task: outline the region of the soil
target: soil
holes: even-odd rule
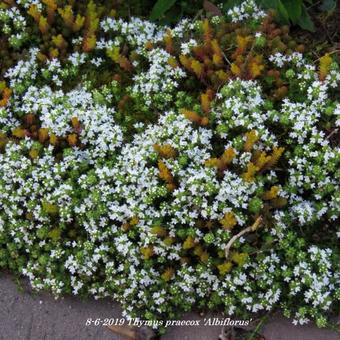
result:
[[[94,320],[98,318],[121,318],[122,308],[110,299],[95,300],[91,299],[83,300],[76,297],[66,297],[56,300],[48,293],[36,293],[31,290],[27,282],[23,281],[22,285],[23,289],[19,290],[12,276],[5,274],[0,274],[0,340],[114,340],[121,340],[126,339],[102,325],[97,326],[93,324],[86,327],[86,320],[90,318]],[[277,340],[340,340],[340,334],[328,329],[319,329],[314,325],[294,326],[291,321],[282,317],[279,313],[270,317],[254,339]],[[200,326],[177,326],[169,327],[166,335],[162,336],[160,340],[217,340],[222,330],[222,326],[203,326],[204,319],[217,317],[221,320],[223,316],[215,314],[200,315],[192,312],[185,315],[182,320],[200,320]],[[246,339],[246,328],[242,329],[235,329],[237,336],[234,340]],[[146,337],[141,337],[140,340],[146,340]]]
[[[308,50],[313,51],[314,59],[318,59],[326,53],[334,54],[340,59],[340,2],[338,1],[335,10],[329,13],[325,12],[321,12],[318,8],[321,2],[319,1],[309,7],[309,13],[314,24],[315,28],[315,32],[309,32],[298,27],[293,27],[291,31],[292,36],[300,43],[308,46]]]

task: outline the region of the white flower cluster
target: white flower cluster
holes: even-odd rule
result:
[[[104,32],[109,33],[115,33],[116,37],[113,41],[104,39],[100,40],[97,45],[98,48],[108,48],[112,46],[120,46],[125,43],[127,43],[131,46],[135,48],[137,53],[145,54],[147,50],[145,45],[147,41],[154,44],[163,40],[164,35],[166,31],[166,28],[161,29],[155,24],[148,21],[133,17],[128,23],[122,19],[106,18],[101,21],[101,26]],[[121,38],[124,37],[124,40]]]
[[[339,159],[339,147],[331,145],[330,140],[320,126],[320,122],[328,120],[333,121],[335,126],[339,114],[337,110],[338,104],[330,107],[329,93],[340,83],[340,72],[331,70],[324,81],[318,80],[315,67],[307,62],[299,52],[285,57],[278,53],[270,57],[271,61],[279,67],[287,65],[292,68],[288,71],[291,77],[298,77],[302,102],[287,98],[283,100],[280,111],[270,112],[272,119],[283,124],[284,126],[289,127],[288,142],[296,146],[288,161],[288,171],[289,175],[286,187],[291,205],[290,212],[292,217],[302,225],[317,221],[323,216],[327,216],[331,224],[339,217],[340,200],[337,194],[339,190],[339,183],[335,173]],[[309,192],[309,198],[305,198],[305,192]]]
[[[41,10],[43,5],[41,0],[16,0],[16,2],[22,6],[27,9],[32,5],[36,5],[37,6],[39,10]]]
[[[156,105],[162,108],[171,101],[179,84],[179,80],[184,78],[186,74],[181,67],[178,66],[174,67],[170,66],[168,62],[171,55],[164,50],[158,48],[152,50],[146,55],[150,66],[146,72],[142,72],[133,77],[134,83],[132,90],[132,94],[142,100],[147,106]]]
[[[219,103],[214,112],[217,119],[217,130],[220,136],[224,139],[230,139],[230,135],[233,130],[239,128],[243,128],[245,132],[254,129],[255,129],[266,146],[277,146],[275,135],[269,132],[268,128],[266,126],[270,118],[270,112],[264,110],[264,101],[261,88],[256,81],[245,81],[237,79],[231,81],[223,87],[217,95],[217,98],[220,99]]]
[[[26,86],[30,83],[35,80],[39,72],[39,67],[37,61],[37,55],[40,49],[36,48],[31,48],[29,51],[29,59],[24,61],[25,60],[20,60],[16,65],[8,70],[5,75],[6,78],[9,79],[9,84],[11,88],[15,88],[19,86],[21,88]]]
[[[63,60],[51,59],[42,68],[37,60],[38,48],[31,48],[25,61],[21,60],[5,73],[13,94],[0,114],[0,267],[12,260],[36,289],[50,289],[55,293],[91,294],[96,298],[112,296],[124,305],[124,315],[131,317],[142,315],[149,319],[174,316],[176,311],[188,311],[195,305],[213,307],[222,306],[230,315],[245,310],[253,313],[271,309],[281,304],[286,313],[293,309],[294,319],[301,324],[316,316],[320,325],[324,322],[320,315],[330,308],[338,293],[339,275],[333,262],[333,252],[299,238],[297,234],[324,227],[330,235],[340,210],[338,174],[339,150],[332,138],[339,123],[340,104],[332,98],[340,79],[338,68],[332,66],[324,80],[319,79],[316,68],[297,52],[287,56],[278,53],[269,58],[269,63],[281,68],[287,84],[293,83],[295,93],[273,103],[258,80],[231,79],[217,91],[206,126],[190,121],[180,109],[182,103],[197,103],[198,95],[184,92],[180,85],[188,76],[162,45],[167,34],[181,39],[177,46],[185,55],[198,43],[190,33],[198,26],[186,19],[170,30],[133,17],[129,23],[121,19],[106,18],[100,23],[103,34],[92,54],[75,52]],[[99,88],[80,72],[84,66],[101,72],[108,60],[107,50],[115,47],[140,55],[134,62],[125,94],[142,111],[155,113],[157,120],[147,125],[136,123],[133,136],[124,124],[119,125],[121,114],[120,82],[116,80]],[[234,22],[263,18],[264,13],[250,0],[228,12]],[[263,221],[259,229],[233,243],[229,258],[225,259],[226,244],[237,231],[254,224],[254,220]],[[61,143],[41,142],[34,136],[43,127]],[[24,121],[32,113],[38,122],[35,130]],[[19,4],[27,8],[41,2],[20,0]],[[267,168],[254,166],[261,158],[265,166],[273,156],[274,161]],[[275,159],[273,155],[281,146],[285,151]],[[77,143],[67,143],[68,137],[76,138]]]
[[[267,15],[264,11],[259,8],[254,0],[247,0],[242,2],[239,6],[235,6],[228,11],[227,14],[231,17],[231,21],[236,23],[237,22],[247,21],[253,19],[258,20],[263,18]]]
[[[25,41],[28,40],[28,34],[26,30],[27,26],[25,17],[21,14],[19,9],[15,7],[10,8],[5,10],[0,8],[0,30],[9,37],[9,44],[16,49],[20,48]]]

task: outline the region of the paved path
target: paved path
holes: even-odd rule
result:
[[[108,299],[102,300],[83,300],[73,297],[67,297],[56,300],[48,293],[33,293],[25,283],[23,292],[18,291],[12,277],[6,274],[0,274],[0,340],[119,340],[124,339],[102,326],[85,326],[86,318],[118,318],[122,315],[120,306]],[[340,335],[329,330],[319,329],[312,325],[294,327],[290,321],[278,315],[270,319],[261,332],[267,340],[340,340]],[[222,327],[206,326],[199,327],[170,327],[168,332],[161,340],[217,340]],[[203,319],[197,314],[188,312],[183,319],[194,320]],[[205,315],[205,319],[214,315]]]

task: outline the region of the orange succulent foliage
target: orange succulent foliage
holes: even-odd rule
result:
[[[219,265],[217,265],[217,267],[219,271],[220,275],[224,275],[231,271],[231,270],[233,266],[232,262],[228,261],[229,262],[225,262]]]
[[[68,28],[73,29],[74,20],[74,16],[73,12],[72,7],[71,5],[66,5],[63,9],[61,8],[58,9],[58,12],[64,21],[65,24]]]
[[[174,269],[169,267],[169,268],[166,269],[161,276],[163,280],[167,282],[170,281],[173,276],[175,272]]]
[[[268,163],[271,158],[271,156],[266,154],[266,152],[264,151],[259,151],[254,153],[253,160],[254,164],[260,169],[261,169],[265,166],[264,165]]]
[[[267,155],[265,151],[256,151],[253,156],[252,160],[257,167],[259,168],[259,170],[263,171],[275,165],[283,153],[285,148],[281,147],[274,147],[272,154],[273,155]]]
[[[168,60],[168,64],[173,68],[179,67],[178,66],[178,62],[177,64],[176,58],[172,57],[171,56]]]
[[[88,53],[89,52],[94,49],[94,48],[96,45],[96,38],[95,34],[86,34],[84,35],[83,44],[83,51]]]
[[[7,104],[12,93],[12,90],[10,88],[6,87],[5,82],[3,86],[4,87],[0,93],[2,95],[2,99],[0,101],[0,107],[5,107]]]
[[[175,158],[177,154],[176,150],[169,144],[160,145],[158,144],[154,144],[154,149],[160,156],[160,157],[168,159],[171,158]]]
[[[221,160],[218,158],[211,158],[205,161],[205,165],[208,167],[215,167],[219,169],[222,167],[221,164]]]
[[[241,69],[236,63],[232,63],[231,66],[231,70],[232,74],[236,76],[240,76],[241,74]]]
[[[174,52],[173,40],[171,30],[168,29],[163,39],[164,39],[165,47],[166,51],[171,54]]]
[[[38,23],[39,30],[40,30],[42,34],[46,34],[48,31],[50,27],[47,21],[47,18],[41,15],[39,19],[39,25]]]
[[[56,46],[58,48],[62,50],[66,48],[67,47],[67,43],[63,36],[60,34],[56,36],[54,36],[52,37],[52,41]]]
[[[225,229],[230,230],[237,224],[237,221],[233,213],[234,212],[227,212],[221,220],[219,221],[220,223]]]
[[[265,164],[264,168],[267,169],[271,167],[276,164],[279,159],[283,153],[285,149],[284,147],[274,147],[270,160]]]
[[[286,86],[280,86],[279,88],[275,90],[273,97],[274,99],[279,100],[280,100],[286,96],[288,92],[288,87]]]
[[[32,160],[36,159],[36,157],[37,159],[39,155],[39,151],[37,149],[33,148],[29,151],[29,155]]]
[[[181,63],[186,69],[191,70],[191,67],[190,58],[185,55],[181,55],[180,54],[179,59]]]
[[[201,106],[204,113],[209,113],[210,111],[210,107],[211,101],[210,97],[208,93],[204,93],[200,95],[201,102]]]
[[[243,173],[242,177],[246,182],[250,182],[254,181],[256,172],[259,171],[259,168],[251,162],[250,161],[247,165],[247,169],[245,173]]]
[[[37,23],[39,23],[41,15],[41,14],[37,6],[38,5],[32,4],[29,8],[27,13],[32,16]]]
[[[218,41],[215,39],[213,39],[211,43],[211,45],[213,53],[213,62],[215,66],[219,67],[223,66],[223,53],[221,48],[219,45]]]
[[[236,38],[237,49],[236,50],[232,56],[234,60],[239,55],[244,54],[244,53],[248,47],[250,42],[252,41],[252,37],[250,36],[245,36],[237,35]]]
[[[80,127],[80,122],[78,118],[76,117],[72,117],[71,122],[73,128],[75,129],[79,129]]]
[[[204,40],[205,43],[210,43],[213,35],[213,31],[211,27],[208,19],[204,19],[202,26],[203,30]]]
[[[167,188],[169,191],[173,191],[175,188],[174,178],[173,177],[170,171],[167,167],[165,163],[162,161],[160,160],[158,161],[159,177],[167,183]]]
[[[153,247],[151,244],[150,246],[144,247],[141,248],[140,251],[144,258],[146,260],[150,259],[153,256],[154,252]]]
[[[223,64],[223,60],[222,56],[217,54],[213,54],[213,64],[217,66],[222,66]]]
[[[49,56],[51,59],[56,58],[59,56],[59,52],[58,49],[50,48],[49,52]]]
[[[261,74],[264,69],[263,60],[262,56],[258,55],[254,55],[256,56],[251,57],[249,62],[248,65],[248,69],[249,77],[252,79],[254,79],[261,75]]]
[[[200,78],[203,76],[203,72],[204,68],[202,63],[195,59],[193,59],[190,64],[190,66],[192,70],[196,75],[199,79]]]
[[[198,45],[193,47],[192,50],[194,53],[195,57],[202,61],[204,60],[207,55],[209,55],[209,50],[206,45]]]
[[[185,250],[193,248],[195,246],[195,242],[193,237],[189,236],[188,236],[184,242],[183,245],[183,249],[185,249]]]
[[[110,49],[107,49],[106,53],[115,63],[119,64],[120,67],[126,71],[130,72],[133,68],[132,64],[127,57],[123,56],[120,52],[120,48],[116,46]]]
[[[257,142],[259,138],[257,133],[256,130],[251,130],[251,131],[246,133],[246,141],[244,147],[244,151],[248,152],[251,151],[252,148],[255,143]]]
[[[223,54],[222,50],[219,44],[217,39],[213,39],[211,42],[211,46],[213,53],[218,55],[220,56],[224,55]]]
[[[229,165],[233,159],[236,155],[236,154],[235,150],[231,147],[230,147],[226,149],[220,158],[224,165]]]
[[[157,225],[153,227],[152,227],[150,231],[151,233],[160,237],[165,237],[167,234],[166,229],[164,227]]]
[[[289,27],[284,27],[280,28],[275,25],[273,14],[270,14],[259,26],[256,31],[261,33],[264,39],[262,43],[259,43],[252,28],[245,28],[238,24],[233,24],[225,22],[222,18],[220,23],[216,28],[212,29],[212,25],[208,18],[202,21],[202,39],[200,44],[191,48],[191,55],[179,55],[180,64],[187,70],[192,73],[199,79],[201,86],[215,90],[219,89],[226,81],[232,77],[238,77],[242,79],[255,79],[273,75],[273,87],[271,91],[274,99],[279,99],[286,94],[287,89],[282,79],[279,71],[274,69],[269,71],[265,70],[267,66],[264,62],[263,55],[273,54],[277,51],[284,53],[290,53],[294,50],[298,50],[303,47],[297,45],[289,36]]]
[[[35,117],[34,115],[30,113],[30,114],[25,115],[23,119],[26,125],[29,126],[33,125],[35,121]]]
[[[42,0],[42,1],[47,7],[47,19],[49,24],[52,25],[54,21],[55,15],[55,13],[57,9],[57,5],[55,1],[56,0]]]
[[[265,192],[262,197],[264,201],[265,200],[271,200],[277,198],[278,193],[280,190],[281,189],[277,186],[272,186],[270,190]]]
[[[126,71],[131,72],[133,68],[132,64],[128,58],[124,56],[120,55],[118,61],[119,65],[122,69]]]
[[[187,110],[185,109],[181,109],[180,112],[189,120],[193,122],[198,124],[199,125],[204,126],[208,125],[209,121],[210,120],[206,117],[202,117],[199,115],[194,111]]]
[[[19,139],[25,138],[26,134],[27,136],[27,131],[24,129],[19,127],[12,130],[12,135],[17,138],[21,138]]]
[[[99,24],[99,18],[97,14],[97,8],[95,3],[91,0],[88,4],[85,19],[85,23],[84,28],[85,26],[83,41],[83,51],[86,52],[90,52],[95,47],[96,43],[96,34],[95,34],[98,28]],[[125,60],[121,61],[125,66]],[[125,67],[120,66],[123,68]]]
[[[5,147],[8,141],[7,135],[1,132],[0,133],[0,151],[4,150]]]
[[[55,145],[59,144],[58,143],[58,138],[55,134],[51,134],[49,138],[49,140],[50,144]]]
[[[329,54],[325,54],[324,56],[320,58],[319,65],[319,76],[320,80],[324,81],[326,77],[329,72],[332,61],[333,61]]]
[[[75,146],[77,144],[77,140],[78,140],[77,134],[71,134],[67,136],[67,142],[68,142],[70,146]]]
[[[73,32],[77,32],[81,30],[81,29],[84,25],[85,21],[85,17],[82,16],[78,14],[77,15],[72,27]]]
[[[205,71],[206,69],[207,71],[207,75],[209,76],[212,71],[211,69],[213,65],[213,60],[211,59],[207,56],[205,56],[203,62]]]
[[[147,50],[152,50],[153,48],[153,43],[151,41],[147,41],[144,46]]]
[[[205,161],[205,165],[209,167],[217,167],[219,171],[224,171],[228,165],[229,165],[236,154],[235,150],[231,147],[230,147],[226,149],[220,158],[212,158]]]
[[[48,138],[48,129],[46,128],[40,128],[38,131],[38,138],[40,143],[44,143]]]
[[[278,198],[273,198],[271,201],[271,205],[275,208],[280,208],[284,207],[287,203],[287,199],[282,197],[276,197]]]
[[[219,80],[223,83],[225,83],[229,78],[229,77],[228,73],[223,70],[217,70],[215,73],[215,74]]]

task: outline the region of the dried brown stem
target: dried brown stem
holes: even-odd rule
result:
[[[232,237],[227,244],[225,250],[225,255],[226,259],[228,259],[231,246],[235,243],[237,239],[238,239],[245,234],[250,232],[255,231],[259,228],[262,222],[262,218],[263,217],[259,216],[252,225],[244,229],[237,234]]]

